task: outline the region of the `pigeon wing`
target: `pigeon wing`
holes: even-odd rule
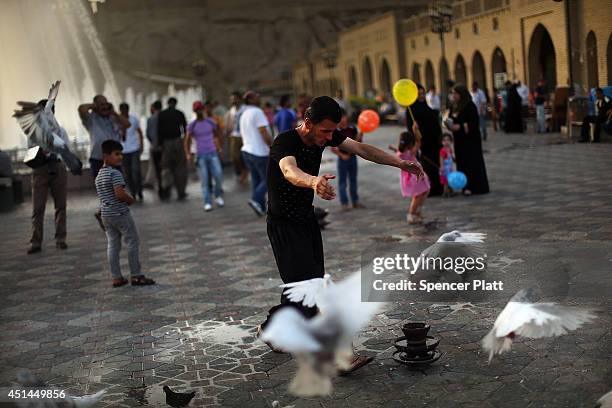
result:
[[[283,294],[287,295],[288,299],[296,303],[301,303],[305,306],[310,307],[317,305],[317,300],[321,295],[325,289],[325,282],[326,278],[315,278],[310,280],[288,283],[279,286],[286,289]],[[328,282],[332,282],[329,279]]]
[[[524,324],[516,330],[516,333],[522,336],[532,338],[551,337],[565,334],[569,331],[576,330],[584,324],[592,321],[595,317],[590,311],[551,303],[537,303],[530,306],[534,313],[532,319]]]
[[[104,389],[94,394],[77,397],[71,396],[66,399],[72,401],[74,407],[79,408],[87,408],[94,407],[103,397],[107,391]]]
[[[29,102],[20,102],[22,101],[16,103],[22,108],[19,110],[15,110],[14,114],[13,114],[24,133],[29,137],[32,144],[39,145],[44,148],[47,148],[48,141],[44,137],[44,132],[40,125],[41,115],[43,108],[35,103]]]
[[[293,308],[286,307],[273,314],[271,320],[262,333],[261,338],[263,341],[271,343],[275,347],[292,354],[308,352],[315,352],[321,350],[321,345],[314,337],[310,329],[310,326],[303,316]]]
[[[58,94],[59,88],[61,81],[60,82],[59,80],[52,84],[48,95],[47,102],[44,109],[46,113],[52,113],[52,109],[55,102],[55,100]]]
[[[612,408],[612,390],[601,397],[597,402],[600,408]]]
[[[456,258],[470,258],[474,259],[479,258],[484,258],[486,252],[484,243],[472,242],[437,242],[424,250],[421,254],[424,259],[430,258],[434,259],[439,258],[443,260],[446,258],[458,259]],[[435,265],[436,263],[432,260],[432,265],[434,269],[436,269]],[[430,269],[429,268],[420,268],[423,269]]]
[[[479,243],[483,243],[486,238],[487,234],[483,233],[460,233],[459,237],[454,241],[457,242],[464,242]]]

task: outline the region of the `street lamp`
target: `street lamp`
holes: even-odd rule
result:
[[[432,23],[431,30],[432,32],[440,35],[441,49],[441,53],[443,60],[445,57],[445,52],[444,33],[447,33],[451,31],[452,8],[451,5],[444,1],[435,1],[429,8],[429,15]]]
[[[207,69],[207,65],[205,60],[201,58],[192,63],[192,67],[194,71],[194,75],[197,77],[201,87],[202,93],[202,99],[204,100],[206,99],[204,89],[204,83],[203,79],[205,74],[206,74]]]
[[[323,58],[326,66],[329,70],[330,97],[331,96],[333,95],[333,70],[337,65],[337,54],[332,51],[328,51],[323,54]]]

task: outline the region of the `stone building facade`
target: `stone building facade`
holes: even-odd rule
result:
[[[475,81],[488,90],[498,87],[506,79],[524,82],[532,88],[540,78],[546,79],[548,90],[569,85],[571,78],[576,87],[583,90],[612,83],[612,0],[462,0],[452,2],[452,30],[444,35],[444,51],[439,36],[431,31],[431,20],[427,12],[402,20],[392,11],[340,32],[338,43],[338,54],[336,74],[347,96],[370,96],[388,92],[395,81],[403,77],[411,78],[426,86],[435,84],[442,93],[446,93],[446,78],[469,84]],[[312,61],[312,71],[295,68],[294,73],[294,87],[317,76],[316,61]]]

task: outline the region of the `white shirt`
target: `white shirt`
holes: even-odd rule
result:
[[[237,131],[237,127],[235,123],[236,117],[238,110],[237,106],[232,105],[229,110],[225,113],[224,120],[225,127],[226,131],[229,131],[230,136],[235,137],[240,137],[240,133]]]
[[[269,156],[269,146],[264,141],[259,130],[262,127],[268,127],[269,125],[267,118],[261,108],[253,106],[249,106],[240,116],[240,133],[242,137],[243,145],[241,150],[256,156],[265,157]]]
[[[436,110],[440,110],[441,108],[441,104],[439,96],[434,92],[430,91],[426,93],[426,102],[428,106],[432,109]]]
[[[140,149],[140,145],[139,136],[137,131],[140,127],[138,119],[133,115],[129,115],[128,119],[131,125],[126,131],[125,141],[122,142],[123,149],[123,153],[132,153],[136,152]]]
[[[479,115],[483,115],[484,114],[487,101],[484,93],[481,89],[477,88],[476,92],[470,92],[472,99],[473,102],[476,106],[478,110]]]
[[[522,101],[522,105],[528,105],[529,93],[529,88],[524,84],[520,84],[522,85],[517,88],[517,91],[520,96]]]

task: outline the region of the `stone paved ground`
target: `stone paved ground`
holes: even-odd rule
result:
[[[505,275],[509,290],[495,299],[473,305],[437,304],[405,301],[390,303],[355,342],[360,352],[377,356],[374,362],[353,375],[335,380],[333,394],[328,398],[304,400],[291,397],[286,388],[296,366],[289,356],[274,354],[254,338],[255,327],[279,297],[279,281],[265,231],[265,220],[255,218],[245,203],[247,193],[236,186],[229,172],[225,181],[227,208],[203,213],[196,183],[192,183],[188,202],[163,204],[146,194],[146,203],[132,208],[141,236],[141,258],[146,273],[157,280],[158,286],[143,288],[111,288],[105,256],[105,239],[92,217],[97,201],[92,193],[70,194],[68,252],[59,252],[48,239],[41,254],[25,255],[29,229],[29,204],[12,213],[1,215],[0,275],[4,283],[0,288],[0,386],[9,386],[19,368],[28,368],[53,385],[79,395],[105,388],[109,391],[101,406],[164,406],[161,385],[198,391],[192,406],[219,405],[249,407],[270,407],[272,402],[299,407],[590,407],[612,384],[610,244],[612,237],[612,190],[607,179],[612,172],[612,145],[565,144],[559,135],[494,135],[486,142],[486,160],[493,193],[480,197],[433,198],[425,206],[426,225],[411,228],[404,221],[406,203],[398,194],[398,171],[360,162],[360,192],[367,209],[341,213],[336,202],[322,204],[331,210],[331,226],[323,233],[329,272],[340,278],[359,267],[361,250],[391,242],[429,242],[453,228],[488,232],[493,267]],[[563,302],[598,308],[598,320],[575,333],[555,339],[519,340],[510,352],[489,364],[478,343],[513,290],[540,273],[551,283],[559,281],[566,294]],[[407,320],[428,321],[441,343],[442,359],[427,369],[412,371],[392,361],[392,340],[401,334],[398,327]],[[387,127],[366,138],[382,147],[394,141],[399,128]],[[325,162],[322,170],[336,171],[332,161]],[[46,229],[48,238],[53,229],[48,215]]]

